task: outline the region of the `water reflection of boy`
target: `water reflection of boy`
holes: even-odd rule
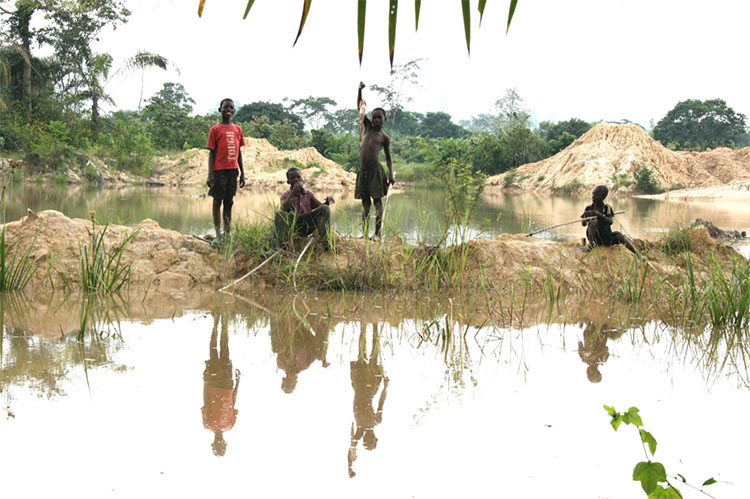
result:
[[[640,256],[638,252],[630,241],[621,233],[612,231],[611,226],[614,221],[614,211],[610,205],[603,203],[608,194],[608,188],[602,184],[594,188],[592,192],[592,204],[586,207],[584,211],[581,215],[581,218],[592,216],[596,216],[598,218],[587,220],[583,220],[582,225],[587,228],[586,233],[588,244],[583,251],[588,251],[597,246],[611,246],[619,244],[623,244],[626,248],[635,254]]]
[[[602,379],[602,375],[599,370],[599,366],[604,364],[609,358],[609,352],[606,344],[608,339],[618,339],[624,332],[618,328],[606,329],[589,321],[586,325],[583,333],[584,339],[578,342],[578,352],[579,356],[584,363],[588,365],[586,372],[588,380],[592,383],[599,383]]]
[[[328,323],[318,316],[307,315],[306,323],[293,316],[283,314],[272,317],[270,327],[272,350],[277,356],[277,367],[286,373],[282,379],[281,388],[285,393],[291,394],[296,387],[299,373],[309,368],[315,360],[320,360],[324,368],[330,365],[326,360],[328,342]]]
[[[228,347],[228,328],[227,319],[224,314],[215,313],[210,342],[210,358],[205,362],[206,366],[203,376],[204,382],[204,405],[201,409],[204,427],[214,432],[214,440],[212,444],[213,453],[217,456],[223,456],[226,451],[226,443],[223,437],[223,432],[230,430],[234,426],[238,412],[235,407],[240,379],[240,370],[233,370]],[[217,348],[218,324],[221,320],[221,330],[220,353]]]
[[[353,412],[355,421],[352,425],[350,446],[348,452],[348,471],[350,478],[356,475],[353,469],[354,462],[357,458],[357,447],[359,440],[363,440],[364,449],[371,450],[376,449],[378,440],[373,429],[382,422],[382,416],[389,380],[385,375],[383,366],[378,363],[379,353],[379,340],[377,323],[373,323],[373,337],[371,353],[368,360],[366,354],[366,336],[367,322],[362,321],[359,342],[359,351],[357,360],[350,363],[350,371],[352,386],[354,390]],[[376,412],[373,408],[373,402],[382,382],[383,386]]]

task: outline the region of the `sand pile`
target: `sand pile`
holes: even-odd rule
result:
[[[110,225],[104,237],[105,249],[119,248],[125,238],[135,230],[137,234],[126,246],[122,256],[123,264],[132,263],[131,271],[132,287],[157,291],[186,291],[193,288],[206,287],[212,291],[219,280],[220,257],[209,244],[194,237],[160,227],[157,222],[147,218],[134,227]],[[80,256],[83,245],[92,246],[92,221],[69,218],[57,211],[48,210],[35,214],[31,214],[19,220],[5,225],[6,241],[12,245],[22,254],[32,245],[30,257],[36,261],[37,269],[32,282],[32,287],[52,288],[52,283],[58,289],[67,280],[75,287],[80,283]],[[95,229],[100,233],[105,229],[98,224]]]
[[[551,192],[577,182],[581,183],[586,191],[598,184],[614,186],[616,176],[623,176],[632,181],[632,174],[641,164],[651,169],[659,183],[666,188],[677,186],[690,189],[724,185],[731,182],[750,181],[750,148],[738,150],[723,148],[702,152],[671,151],[653,139],[640,127],[632,124],[620,125],[601,124],[594,127],[556,155],[541,161],[520,166],[513,174],[517,179],[506,188],[526,191]],[[506,178],[510,172],[488,178],[488,189],[505,188]],[[628,187],[620,187],[616,190],[628,192],[633,190],[632,184]]]
[[[323,156],[313,147],[298,150],[284,151],[279,150],[264,139],[245,137],[245,145],[242,150],[247,186],[257,188],[271,188],[286,189],[285,171],[291,167],[300,167],[307,186],[314,190],[331,191],[353,188],[356,174],[348,172],[335,162]],[[174,156],[157,158],[155,172],[150,180],[172,186],[203,185],[207,177],[208,149],[192,149]]]

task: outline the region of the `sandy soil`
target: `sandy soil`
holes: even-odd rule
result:
[[[588,293],[592,289],[617,285],[622,275],[628,273],[633,261],[631,254],[621,247],[601,248],[586,254],[575,243],[561,243],[515,234],[504,234],[492,239],[472,241],[466,246],[464,271],[455,276],[454,284],[467,289],[482,285],[489,288],[542,291],[551,277],[555,286],[562,286],[575,293]],[[145,220],[134,227],[112,225],[106,228],[105,247],[110,251],[119,247],[127,236],[138,231],[123,251],[122,262],[131,265],[131,290],[173,292],[187,292],[191,290],[213,291],[254,267],[264,259],[259,255],[237,255],[228,262],[205,241],[160,227],[154,220]],[[312,246],[309,258],[294,278],[301,290],[335,288],[339,282],[348,283],[377,279],[385,288],[408,290],[424,289],[426,272],[419,270],[420,264],[435,248],[407,246],[399,237],[392,237],[382,246],[376,241],[342,238],[336,242],[337,253],[323,253],[318,243]],[[88,220],[71,219],[59,212],[48,210],[5,224],[6,242],[20,255],[31,245],[30,255],[38,266],[30,288],[44,291],[62,287],[66,280],[74,290],[80,285],[80,256],[84,246],[90,247],[94,229],[100,234],[104,229]],[[300,241],[299,247],[263,268],[244,285],[252,289],[289,289],[292,283],[288,266],[293,265],[304,241]],[[721,245],[711,238],[704,227],[692,229],[694,266],[710,254],[727,260],[740,256],[734,249]],[[684,259],[668,257],[647,241],[636,241],[636,245],[648,256],[653,269],[650,277],[683,273]]]
[[[353,189],[356,175],[345,170],[338,164],[324,157],[313,147],[290,151],[279,150],[264,139],[245,137],[246,145],[242,148],[243,160],[248,187],[259,188],[286,189],[286,170],[293,166],[301,168],[306,184],[312,189],[318,191],[336,191]],[[150,180],[172,186],[203,185],[206,181],[208,158],[208,149],[192,149],[178,155],[158,158],[155,172]]]
[[[630,124],[622,125],[601,124],[594,127],[556,155],[538,162],[519,166],[515,173],[518,180],[506,188],[503,183],[509,172],[488,178],[487,188],[546,193],[551,192],[575,181],[583,184],[582,190],[589,191],[593,186],[601,184],[613,186],[615,176],[624,176],[632,180],[632,174],[638,166],[643,165],[651,169],[662,186],[669,187],[681,185],[686,190],[673,192],[668,195],[673,199],[681,195],[687,197],[715,198],[723,196],[723,191],[713,191],[709,189],[731,185],[730,191],[742,190],[742,186],[750,183],[750,148],[735,150],[724,148],[699,152],[671,151],[653,139],[639,126]],[[633,186],[613,188],[612,190],[631,194]]]

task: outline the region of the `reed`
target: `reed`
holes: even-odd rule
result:
[[[105,225],[101,232],[97,231],[92,218],[93,229],[90,245],[83,245],[81,249],[80,262],[80,268],[81,286],[83,291],[92,292],[119,293],[130,284],[131,263],[125,264],[122,260],[124,250],[137,234],[137,230],[132,232],[123,239],[119,246],[106,248],[104,244],[104,238],[109,225]]]

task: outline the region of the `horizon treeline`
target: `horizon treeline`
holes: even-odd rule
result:
[[[139,49],[120,67],[114,69],[111,55],[94,51],[92,45],[103,29],[126,23],[130,13],[119,0],[90,0],[84,8],[72,8],[68,2],[3,1],[0,14],[0,104],[0,153],[23,158],[30,164],[54,170],[71,161],[86,165],[86,155],[96,156],[115,168],[149,176],[156,155],[197,147],[205,147],[208,130],[218,120],[218,112],[194,116],[194,101],[182,83],[166,82],[158,92],[144,99],[142,93],[138,109],[104,112],[103,107],[117,106],[106,90],[113,81],[137,72],[143,81],[148,71],[169,69],[173,64],[162,56]],[[435,169],[453,160],[468,164],[476,172],[492,176],[556,154],[596,124],[576,118],[558,122],[533,122],[528,108],[516,89],[508,89],[488,112],[457,123],[443,111],[414,112],[409,110],[410,93],[418,91],[421,59],[393,66],[387,82],[368,86],[368,99],[386,110],[388,120],[384,129],[392,138],[392,152],[400,180],[427,180],[434,177]],[[327,96],[312,96],[280,103],[260,100],[238,105],[234,121],[241,125],[246,136],[266,139],[281,150],[312,146],[350,171],[359,167],[358,113],[352,104],[343,107]],[[735,112],[721,98],[704,101],[690,99],[679,103],[650,130],[653,137],[669,148],[689,150],[750,145],[745,115]],[[32,23],[38,16],[47,19],[47,23]]]

